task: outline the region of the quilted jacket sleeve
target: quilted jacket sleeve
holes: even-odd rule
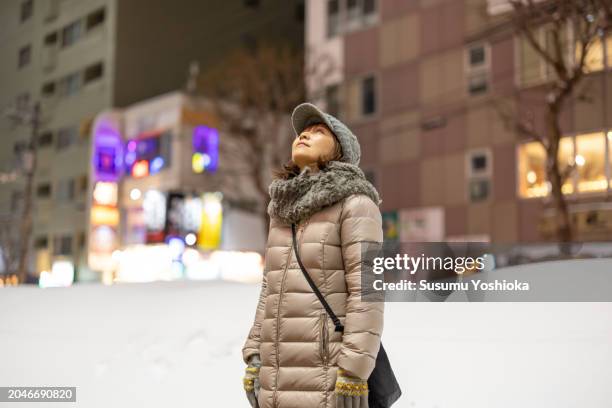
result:
[[[358,194],[347,197],[341,216],[341,237],[342,253],[345,269],[345,277],[348,293],[344,333],[340,353],[338,359],[338,366],[346,371],[350,375],[364,379],[369,377],[374,368],[379,349],[384,320],[384,302],[362,302],[361,297],[361,272],[362,268],[361,247],[363,242],[376,242],[382,245],[383,240],[382,217],[378,206],[367,195]]]
[[[249,358],[254,354],[259,354],[259,350],[261,341],[261,327],[263,320],[267,295],[267,268],[268,262],[265,262],[265,264],[259,297],[252,326],[242,349],[243,359],[246,365],[249,363]]]

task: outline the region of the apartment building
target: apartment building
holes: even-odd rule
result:
[[[310,99],[336,113],[351,126],[361,141],[363,169],[380,191],[387,238],[406,240],[482,240],[496,242],[531,242],[553,239],[553,208],[545,179],[544,151],[535,141],[525,139],[507,126],[500,113],[509,108],[532,115],[536,131],[544,131],[542,86],[551,76],[546,66],[524,40],[500,23],[509,9],[503,0],[320,0],[306,3],[306,44],[313,58],[333,60],[334,73],[324,80],[308,80]],[[587,63],[589,73],[584,81],[586,98],[570,100],[563,113],[560,161],[565,162],[575,159],[577,170],[563,188],[576,223],[577,240],[609,240],[612,236],[612,125],[612,73],[612,39],[608,38],[604,48],[603,42],[595,43]],[[547,33],[542,29],[540,38],[543,42]]]
[[[194,61],[203,72],[236,47],[252,48],[263,42],[284,41],[301,48],[303,44],[304,1],[271,1],[235,0],[224,2],[185,0],[172,2],[156,0],[10,0],[0,2],[0,108],[15,107],[26,108],[38,100],[41,104],[41,124],[37,139],[37,168],[34,179],[34,220],[30,269],[38,273],[51,269],[56,261],[68,262],[75,268],[76,280],[95,280],[100,278],[87,267],[88,227],[87,201],[90,196],[91,127],[96,114],[110,108],[119,108],[184,87]],[[28,150],[30,128],[17,125],[3,115],[0,124],[0,224],[17,226],[23,205],[23,152]],[[0,273],[8,268],[1,264]]]

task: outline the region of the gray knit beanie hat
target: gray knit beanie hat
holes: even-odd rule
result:
[[[341,161],[349,163],[358,166],[360,161],[361,152],[359,143],[357,138],[345,124],[333,116],[321,110],[313,104],[309,103],[302,103],[295,108],[291,116],[292,125],[296,135],[300,135],[303,130],[310,125],[318,123],[323,123],[327,125],[337,138],[342,148],[342,157]]]

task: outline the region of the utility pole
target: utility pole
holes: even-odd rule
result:
[[[34,179],[37,167],[37,152],[38,136],[41,119],[40,120],[41,111],[40,102],[36,101],[33,105],[29,105],[23,109],[19,106],[5,114],[8,118],[18,124],[25,125],[30,127],[30,136],[22,157],[23,174],[25,177],[25,184],[23,198],[23,210],[21,215],[19,231],[18,260],[17,274],[20,283],[26,282],[28,275],[28,258],[31,240],[33,219],[32,209],[33,205],[33,189]]]

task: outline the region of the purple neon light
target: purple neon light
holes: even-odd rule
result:
[[[123,145],[121,137],[118,130],[113,127],[111,122],[107,122],[102,120],[95,129],[94,134],[93,158],[92,156],[94,176],[97,181],[111,181],[116,182],[119,178],[121,174],[123,151]]]
[[[213,172],[217,171],[219,155],[218,153],[219,137],[217,129],[207,126],[201,125],[195,127],[193,131],[192,139],[193,153],[199,153],[206,154],[210,159],[204,167],[205,171]]]

